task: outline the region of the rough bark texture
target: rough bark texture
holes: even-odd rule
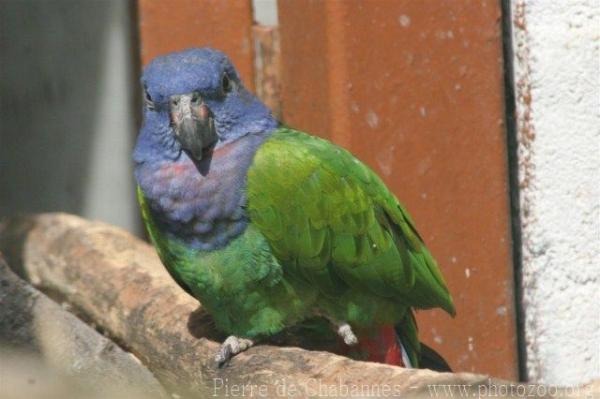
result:
[[[11,271],[0,255],[0,358],[4,367],[0,367],[0,397],[12,397],[33,398],[40,397],[37,392],[56,393],[57,398],[74,393],[84,397],[101,393],[110,394],[104,397],[134,397],[155,398],[166,397],[166,393],[156,379],[139,361],[59,305],[22,280]]]
[[[293,397],[299,398],[320,396],[355,397],[431,396],[444,397],[464,384],[474,394],[501,382],[481,375],[436,373],[428,370],[411,370],[379,364],[355,361],[334,354],[297,348],[259,345],[236,357],[223,368],[216,368],[213,358],[222,336],[213,329],[210,317],[200,308],[197,301],[183,292],[168,275],[150,245],[117,228],[63,214],[44,214],[37,216],[11,219],[0,226],[0,247],[19,274],[43,290],[63,297],[79,311],[138,357],[171,392],[198,396]]]

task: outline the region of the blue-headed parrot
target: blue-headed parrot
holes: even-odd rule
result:
[[[361,349],[366,359],[417,368],[433,352],[419,342],[413,310],[439,307],[454,316],[453,302],[437,264],[426,247],[406,209],[371,169],[345,150],[328,141],[288,127],[276,120],[269,109],[245,88],[236,69],[224,53],[206,47],[168,54],[155,59],[143,70],[142,82],[145,92],[144,119],[134,152],[138,197],[148,234],[168,272],[183,289],[198,299],[214,320],[216,327],[228,335],[214,358],[219,365],[260,341],[316,316],[326,320],[346,345]]]

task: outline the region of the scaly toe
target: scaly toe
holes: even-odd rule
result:
[[[235,336],[229,336],[222,344],[215,356],[215,361],[219,367],[226,363],[233,357],[241,352],[245,351],[253,345],[253,341],[249,339],[239,338]]]
[[[338,331],[337,331],[339,336],[342,337],[346,345],[351,346],[358,344],[358,340],[351,328],[351,326],[347,323],[343,323],[338,327]]]

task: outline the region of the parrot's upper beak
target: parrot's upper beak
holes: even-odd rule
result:
[[[215,127],[213,114],[197,92],[187,94],[172,96],[170,100],[170,115],[171,123],[177,139],[180,143],[183,149],[187,151],[195,160],[201,160],[207,151],[213,147],[218,138]]]

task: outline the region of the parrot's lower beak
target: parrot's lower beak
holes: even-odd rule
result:
[[[170,100],[170,112],[171,124],[173,128],[177,139],[180,143],[183,149],[197,161],[201,160],[206,153],[214,146],[218,138],[215,127],[213,114],[197,92],[196,93],[172,96]]]

